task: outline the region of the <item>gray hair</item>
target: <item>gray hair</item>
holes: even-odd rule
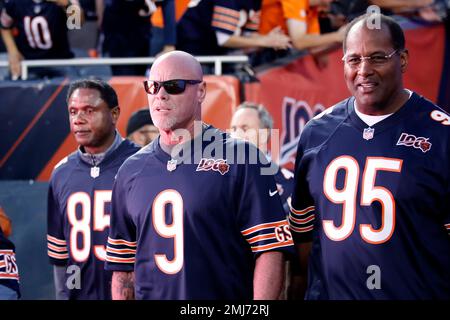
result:
[[[268,111],[264,106],[264,105],[245,101],[237,107],[237,110],[242,109],[253,109],[257,111],[258,113],[258,117],[260,121],[260,127],[263,129],[270,129],[270,131],[273,127],[273,119],[269,112]]]

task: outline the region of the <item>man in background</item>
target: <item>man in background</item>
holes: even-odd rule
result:
[[[7,49],[11,76],[12,80],[17,80],[21,74],[21,61],[25,59],[29,60],[40,59],[64,59],[73,58],[73,54],[70,48],[67,34],[68,30],[67,23],[69,18],[74,14],[79,14],[79,22],[83,21],[83,13],[79,5],[78,0],[56,0],[52,1],[34,0],[6,0],[0,16],[2,38]],[[33,68],[31,75],[39,78],[46,77],[65,76],[75,72],[73,68],[62,67],[42,68]],[[66,10],[70,7],[71,10]]]
[[[268,150],[268,146],[273,126],[273,118],[265,107],[261,104],[257,104],[249,102],[245,102],[238,106],[231,120],[230,126],[231,132],[233,137],[240,138],[250,142],[259,148],[269,159],[271,158]],[[300,292],[304,292],[305,283],[300,275],[299,267],[296,258],[286,260],[286,273],[285,290],[280,298],[292,300],[297,299],[304,299],[300,296]],[[278,193],[280,195],[285,213],[288,215],[290,211],[290,204],[294,181],[294,173],[277,165],[274,176],[277,187]],[[278,143],[278,141],[273,141],[273,143]]]
[[[159,133],[158,128],[154,125],[150,115],[149,108],[145,107],[133,113],[129,119],[127,125],[126,132],[127,138],[142,147],[146,145],[152,141],[157,137]]]

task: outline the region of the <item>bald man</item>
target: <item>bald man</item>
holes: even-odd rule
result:
[[[159,57],[152,66],[149,79],[144,82],[152,118],[161,135],[125,163],[118,174],[113,192],[111,226],[108,242],[106,269],[113,270],[112,295],[114,299],[196,300],[203,299],[276,299],[282,291],[284,255],[293,252],[293,243],[273,176],[261,174],[268,164],[248,161],[250,153],[258,154],[257,148],[243,141],[232,139],[226,134],[209,125],[201,122],[201,105],[206,95],[206,89],[200,64],[189,53],[174,51]],[[230,148],[245,152],[230,152]]]

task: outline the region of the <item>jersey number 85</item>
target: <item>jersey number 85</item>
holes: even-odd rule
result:
[[[92,244],[91,234],[91,217],[93,217],[93,227],[92,231],[97,231],[101,232],[110,226],[110,215],[105,214],[105,204],[111,201],[112,190],[96,190],[94,193],[94,204],[93,213],[92,215],[91,198],[89,194],[85,192],[77,192],[71,195],[67,202],[67,214],[69,222],[71,226],[70,231],[70,252],[75,261],[80,262],[85,262],[89,257]],[[97,258],[102,261],[105,261],[106,255],[106,250],[104,245],[93,245],[94,253]],[[77,219],[76,210],[77,206],[81,206],[81,218]],[[81,234],[83,240],[79,247],[77,241],[78,234]]]

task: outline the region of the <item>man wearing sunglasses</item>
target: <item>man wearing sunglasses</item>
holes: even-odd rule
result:
[[[295,167],[295,183],[289,223],[304,266],[309,253],[307,299],[450,299],[450,116],[434,103],[403,87],[403,75],[408,65],[408,53],[402,28],[392,19],[380,14],[366,14],[349,23],[343,43],[343,64],[345,80],[352,96],[328,109],[307,124],[300,136]]]
[[[284,254],[293,252],[292,240],[273,176],[260,174],[266,163],[249,163],[247,154],[258,153],[257,148],[246,142],[230,138],[227,134],[201,122],[201,105],[205,98],[206,88],[200,64],[191,55],[181,51],[173,51],[159,57],[152,66],[149,80],[144,83],[152,119],[160,132],[160,136],[127,161],[119,171],[113,191],[111,225],[108,243],[106,269],[113,270],[112,291],[113,299],[276,299],[282,290]],[[238,162],[228,154],[228,146],[243,147],[248,152],[240,155],[244,161]],[[175,151],[181,147],[181,152]]]

